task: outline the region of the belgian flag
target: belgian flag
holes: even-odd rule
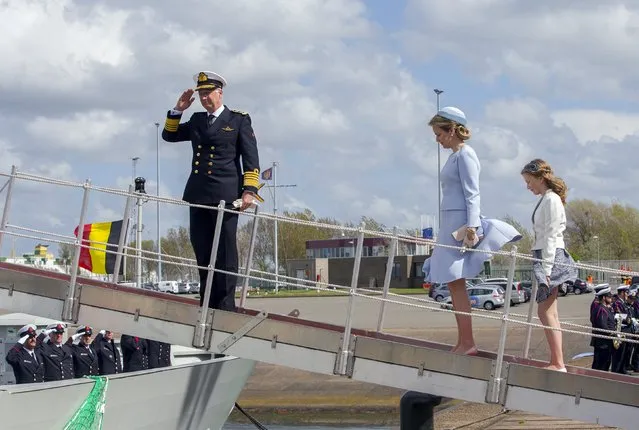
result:
[[[123,220],[117,221],[85,224],[82,235],[82,245],[92,247],[88,248],[82,247],[79,262],[79,266],[93,273],[100,274],[113,274],[115,269],[115,262],[119,239],[123,226]],[[74,231],[74,235],[78,238],[78,227]],[[123,265],[120,265],[120,275],[123,274]],[[106,252],[108,250],[113,252]]]

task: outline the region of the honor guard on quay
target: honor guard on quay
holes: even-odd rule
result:
[[[44,363],[44,382],[71,379],[75,377],[73,351],[69,345],[63,343],[63,337],[66,325],[62,323],[55,323],[47,326],[42,333],[44,336],[39,348],[43,357]]]
[[[260,187],[258,180],[260,171],[257,143],[249,113],[228,108],[223,101],[223,92],[228,83],[221,75],[210,71],[202,71],[193,76],[196,86],[183,92],[173,109],[168,111],[161,137],[168,142],[190,142],[192,150],[190,173],[183,194],[183,200],[190,203],[215,207],[224,199],[227,209],[245,210],[256,201],[263,201],[258,194]],[[209,264],[216,223],[217,211],[201,208],[190,207],[190,238],[198,266],[205,267]],[[216,268],[236,274],[238,268],[238,254],[236,238],[238,213],[224,212],[216,264]],[[235,311],[235,292],[237,276],[214,272],[208,307],[230,311]],[[191,106],[196,94],[205,112],[194,112],[187,121],[181,122],[183,112]],[[203,304],[208,273],[207,269],[200,269],[200,305]]]
[[[98,358],[98,366],[100,375],[108,375],[122,373],[122,369],[120,353],[113,339],[113,333],[108,330],[101,330],[95,337],[91,344]]]
[[[8,364],[10,364],[13,369],[17,384],[43,382],[44,376],[44,371],[43,360],[39,350],[36,349],[36,331],[37,327],[33,324],[28,324],[18,330],[19,341],[7,352],[5,359]]]
[[[91,345],[92,341],[93,329],[88,326],[81,326],[76,329],[76,334],[70,338],[68,342],[70,342],[74,360],[74,373],[76,378],[80,378],[86,376],[95,376],[99,375],[98,358],[96,353]]]

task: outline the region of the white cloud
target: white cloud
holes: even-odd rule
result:
[[[92,111],[86,113],[82,112],[76,113],[71,117],[65,118],[56,118],[36,117],[34,121],[28,124],[27,129],[32,136],[39,139],[52,141],[59,148],[88,152],[97,150],[102,151],[106,150],[109,143],[118,135],[128,130],[131,124],[129,120],[111,111]]]
[[[80,85],[91,85],[100,84],[94,80],[101,74],[100,67],[115,68],[126,66],[130,62],[132,53],[121,36],[130,14],[124,10],[111,10],[100,5],[96,5],[87,10],[71,0],[39,1],[6,0],[0,7],[2,14],[3,37],[0,43],[0,56],[3,60],[3,66],[0,70],[0,87],[19,87],[26,90],[38,88],[44,92],[78,90]]]
[[[592,0],[566,3],[543,0],[524,4],[507,0],[453,0],[443,3],[421,0],[409,0],[406,16],[410,26],[400,32],[405,48],[416,58],[430,59],[440,53],[453,53],[454,57],[465,65],[469,77],[493,81],[502,77],[525,85],[538,93],[545,90],[554,96],[558,94],[570,99],[581,99],[588,95],[598,95],[617,98],[636,99],[638,78],[635,71],[639,63],[639,53],[636,49],[636,23],[639,19],[639,5],[628,1],[614,0],[603,3]]]
[[[553,112],[552,116],[557,126],[567,125],[574,132],[581,144],[599,141],[603,143],[615,140],[622,140],[627,137],[639,134],[639,113],[627,113],[590,109],[571,109],[569,110],[561,110]]]

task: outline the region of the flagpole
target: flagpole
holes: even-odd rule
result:
[[[274,203],[273,210],[275,218],[274,223],[274,251],[275,273],[275,293],[277,294],[279,290],[279,269],[278,246],[278,231],[277,208],[277,201],[276,192],[277,184],[276,179],[277,177],[276,168],[278,164],[277,162],[272,162],[273,176],[273,195]]]
[[[138,194],[137,201],[137,214],[136,237],[136,251],[137,255],[136,262],[136,285],[138,288],[142,288],[142,203],[143,205],[142,194],[145,194],[145,179],[141,177],[135,178],[135,190]]]

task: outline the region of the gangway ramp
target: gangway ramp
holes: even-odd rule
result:
[[[343,326],[306,320],[286,315],[264,313],[251,309],[241,309],[236,313],[215,310],[209,313],[202,337],[198,335],[200,309],[197,302],[187,298],[77,277],[76,293],[77,319],[81,323],[147,338],[158,339],[175,344],[200,347],[210,351],[327,375],[341,375],[355,380],[449,397],[477,403],[495,403],[511,409],[630,429],[636,428],[639,417],[639,381],[633,377],[569,366],[567,374],[542,369],[543,362],[504,355],[500,374],[494,373],[498,366],[498,354],[482,351],[476,358],[448,352],[450,346],[413,338],[353,328],[345,342]],[[29,267],[0,262],[0,308],[55,319],[61,318],[69,289],[70,276]]]

